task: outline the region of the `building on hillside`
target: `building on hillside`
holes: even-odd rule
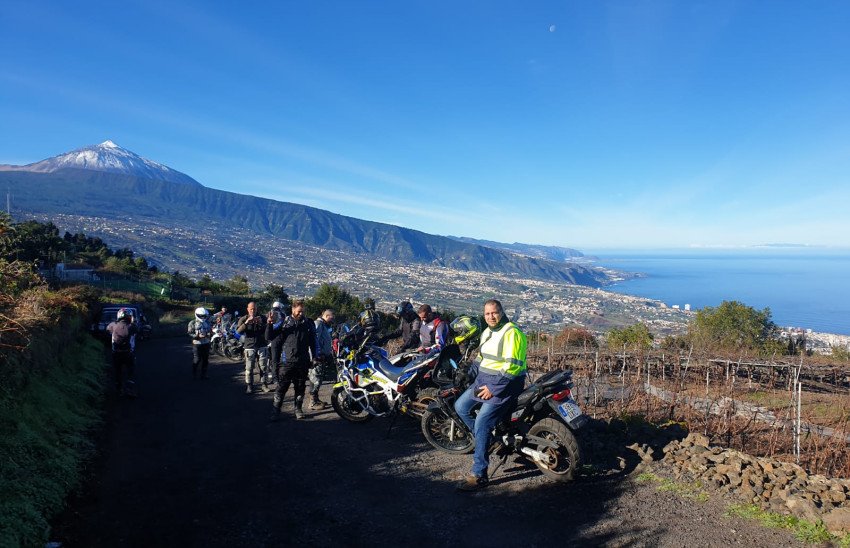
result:
[[[59,281],[99,281],[100,277],[96,273],[94,267],[83,263],[57,263],[52,271],[53,278]]]

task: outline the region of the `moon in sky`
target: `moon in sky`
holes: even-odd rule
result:
[[[549,32],[555,32],[556,28],[556,26],[554,25],[550,25],[549,28]]]

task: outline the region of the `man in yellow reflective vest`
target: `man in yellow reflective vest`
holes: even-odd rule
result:
[[[473,491],[487,487],[489,459],[488,451],[493,428],[512,406],[524,387],[526,371],[526,360],[527,338],[517,325],[508,320],[499,301],[492,298],[484,304],[484,316],[487,327],[482,334],[479,352],[472,366],[473,370],[477,369],[477,375],[472,385],[455,401],[455,409],[474,435],[475,449],[471,473],[458,486],[458,490]],[[477,416],[472,414],[472,409],[481,403]]]

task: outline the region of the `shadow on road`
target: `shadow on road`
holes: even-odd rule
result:
[[[245,394],[240,365],[218,357],[212,362],[209,381],[191,379],[191,350],[183,339],[162,339],[149,342],[139,350],[138,383],[141,397],[134,401],[113,399],[102,441],[103,457],[95,462],[91,480],[73,500],[71,508],[56,521],[54,538],[69,546],[273,546],[297,544],[357,546],[374,545],[431,546],[435,545],[500,546],[650,544],[667,526],[660,522],[650,528],[625,527],[618,511],[626,485],[620,476],[593,474],[563,485],[546,480],[527,460],[509,461],[487,490],[472,494],[455,492],[454,483],[470,466],[472,457],[439,454],[426,443],[415,421],[402,416],[387,437],[388,420],[377,419],[365,424],[349,424],[331,411],[315,413],[310,420],[294,421],[289,403],[280,422],[268,423],[272,394]],[[326,401],[329,393],[327,385],[322,392]]]

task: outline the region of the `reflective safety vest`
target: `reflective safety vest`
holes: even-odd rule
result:
[[[527,369],[526,362],[527,337],[514,322],[507,322],[499,331],[492,331],[489,327],[482,335],[483,342],[479,352],[479,369],[486,373],[514,377],[518,377],[525,374]]]

